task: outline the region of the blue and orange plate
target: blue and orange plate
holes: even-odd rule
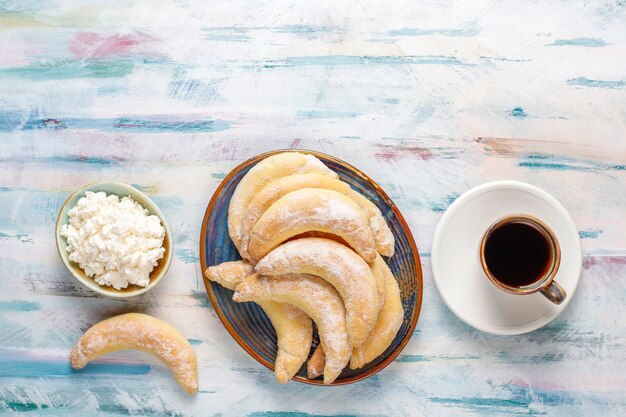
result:
[[[339,175],[340,179],[368,198],[378,206],[395,236],[395,255],[386,260],[399,284],[404,310],[404,321],[394,341],[384,353],[361,369],[352,370],[347,367],[332,385],[349,384],[366,378],[380,371],[393,361],[408,342],[418,321],[422,299],[422,272],[418,250],[409,228],[399,210],[388,196],[375,182],[362,172],[343,161],[328,155],[312,151],[298,150],[298,152],[314,155]],[[261,308],[255,303],[237,303],[232,300],[233,292],[213,282],[208,281],[205,276],[205,284],[209,298],[217,314],[224,326],[241,347],[260,363],[272,370],[277,350],[275,333],[270,321]],[[237,185],[249,169],[264,158],[285,151],[278,150],[256,156],[244,162],[232,170],[224,179],[215,192],[207,208],[202,225],[200,240],[200,251],[202,272],[209,266],[217,265],[223,262],[239,260],[240,256],[228,233],[227,219],[230,200]],[[300,382],[318,385],[323,383],[321,378],[310,380],[306,378],[306,363],[293,379]],[[314,346],[319,340],[314,337]]]

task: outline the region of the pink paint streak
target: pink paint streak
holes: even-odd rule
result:
[[[147,34],[139,33],[128,34],[126,35],[116,34],[105,36],[92,32],[83,32],[75,35],[69,42],[69,48],[75,57],[82,59],[91,58],[100,58],[112,56],[127,57],[137,53],[146,54],[146,50],[143,44],[156,40]]]
[[[521,378],[515,378],[508,382],[510,385],[528,388],[533,388],[552,391],[563,391],[569,388],[558,381],[550,380],[546,380],[536,381],[536,378],[532,380],[531,384],[527,379]]]
[[[613,266],[622,267],[626,266],[626,256],[620,256],[609,255],[605,256],[585,256],[583,259],[583,269],[589,269],[593,267],[600,266],[607,268]]]
[[[413,146],[386,146],[380,146],[378,151],[376,152],[375,157],[379,160],[386,162],[391,162],[406,158],[417,158],[423,160],[430,160],[433,156],[432,152],[428,148]]]

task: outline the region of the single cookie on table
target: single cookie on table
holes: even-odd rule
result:
[[[275,360],[274,373],[276,378],[281,384],[290,381],[299,370],[308,357],[312,342],[312,321],[303,311],[293,305],[271,301],[258,301],[259,306],[265,311],[275,330],[277,339],[277,355]],[[235,290],[235,288],[245,277],[254,273],[253,266],[244,261],[231,261],[207,268],[205,275],[210,281],[214,281],[228,289]]]
[[[70,363],[73,369],[81,369],[90,361],[102,355],[121,350],[133,349],[143,351],[154,355],[169,367],[176,381],[188,394],[195,394],[198,388],[197,363],[195,353],[187,340],[170,324],[145,314],[135,313],[129,313],[112,317],[96,324],[86,331],[76,343],[70,355]]]
[[[242,230],[242,220],[249,204],[257,193],[270,182],[289,175],[305,173],[316,173],[337,178],[336,173],[328,168],[315,156],[296,152],[285,152],[267,157],[251,168],[241,180],[233,193],[228,210],[228,224],[229,234],[236,247],[241,252]]]
[[[255,263],[283,242],[295,236],[311,231],[316,231],[333,234],[339,236],[365,260],[369,262],[373,261],[377,254],[374,240],[367,217],[356,203],[346,196],[335,191],[315,188],[304,188],[289,193],[277,200],[261,217],[252,230],[249,246],[249,253]]]
[[[248,247],[251,233],[254,226],[271,205],[279,199],[289,193],[304,188],[318,188],[336,191],[352,199],[364,212],[368,216],[370,229],[373,235],[377,251],[384,256],[392,256],[394,252],[394,237],[379,209],[369,200],[351,188],[348,184],[330,176],[313,173],[292,175],[281,178],[268,184],[256,194],[248,206],[242,220],[240,253],[244,259],[249,259]]]
[[[369,266],[363,259],[352,250],[344,245],[328,239],[316,238],[302,238],[287,242],[277,247],[259,261],[255,268],[256,272],[268,277],[289,274],[310,274],[320,277],[332,285],[342,297],[346,311],[346,330],[351,346],[358,346],[364,342],[375,325],[379,310],[379,303],[376,282]]]
[[[301,309],[314,320],[317,325],[321,343],[325,353],[324,384],[331,384],[337,378],[348,363],[352,350],[346,331],[345,307],[341,297],[334,287],[319,277],[305,274],[293,274],[271,277],[265,277],[258,274],[254,274],[245,278],[236,288],[233,300],[237,302],[254,301],[273,301],[289,303],[294,305]]]

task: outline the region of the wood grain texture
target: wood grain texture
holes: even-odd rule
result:
[[[0,413],[23,415],[181,416],[234,415],[262,417],[486,415],[619,416],[626,414],[626,219],[626,5],[621,1],[461,1],[439,2],[399,0],[327,1],[139,1],[33,1],[0,1]],[[222,328],[207,299],[198,260],[199,231],[204,210],[219,181],[240,161],[275,148],[308,148],[332,154],[362,169],[383,186],[407,218],[423,257],[425,291],[421,317],[411,342],[395,362],[374,377],[356,384],[328,389],[292,383],[279,387],[271,373],[245,354]],[[500,337],[477,332],[453,317],[434,289],[428,256],[436,223],[452,201],[473,186],[495,179],[515,179],[535,184],[557,197],[572,214],[582,239],[585,261],[579,289],[565,312],[548,326],[524,336]],[[167,277],[150,293],[128,301],[104,299],[80,286],[63,267],[54,244],[54,221],[65,198],[85,183],[108,179],[132,184],[148,194],[162,209],[174,233],[175,258]],[[186,397],[159,362],[136,352],[116,352],[74,373],[67,359],[73,343],[92,323],[130,310],[152,314],[175,325],[190,340],[198,355],[200,391],[195,398]]]

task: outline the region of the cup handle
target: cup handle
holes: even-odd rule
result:
[[[548,298],[552,302],[557,305],[561,304],[565,299],[567,295],[565,290],[555,281],[553,280],[550,285],[545,287],[540,290],[541,294]]]

